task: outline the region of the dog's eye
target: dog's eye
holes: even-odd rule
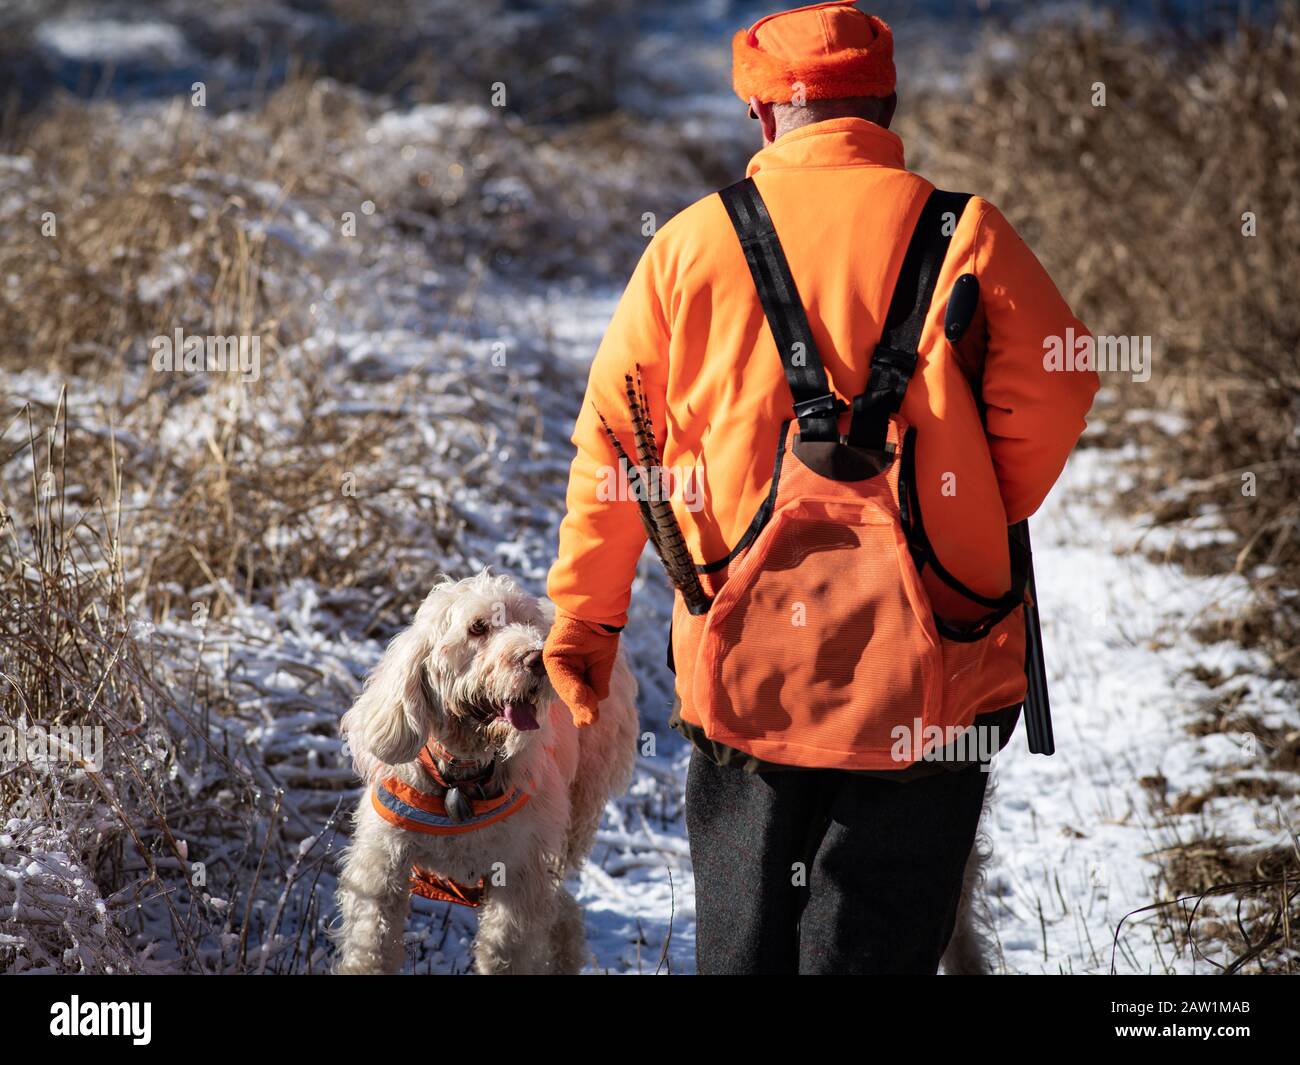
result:
[[[470,624],[468,631],[469,635],[477,637],[483,636],[488,632],[489,624],[487,620],[483,619],[477,619]]]

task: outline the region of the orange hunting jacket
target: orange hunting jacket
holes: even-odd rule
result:
[[[588,387],[572,439],[576,447],[556,561],[549,575],[548,594],[562,611],[610,627],[626,624],[631,582],[646,539],[635,502],[608,499],[608,472],[618,461],[595,412],[604,414],[633,455],[624,376],[639,364],[665,466],[682,474],[693,469],[703,505],[692,510],[680,492],[672,504],[697,565],[725,557],[742,535],[769,491],[781,425],[792,417],[792,398],[742,251],[720,197],[710,194],[658,229],[635,270],[591,366]],[[1004,594],[1011,585],[1006,526],[1034,513],[1047,494],[1081,432],[1098,383],[1093,371],[1048,371],[1043,360],[1047,338],[1087,335],[1039,262],[995,206],[972,198],[955,231],[920,347],[921,357],[900,412],[917,429],[916,476],[926,527],[938,556],[952,574],[986,597]],[[862,390],[909,238],[932,185],[904,167],[903,144],[895,133],[862,119],[844,117],[796,129],[756,154],[748,166],[774,221],[833,389],[847,403]],[[975,365],[943,336],[943,313],[953,281],[967,271],[979,277],[988,341]],[[986,405],[982,420],[974,394]]]

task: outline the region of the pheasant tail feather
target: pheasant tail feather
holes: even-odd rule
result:
[[[702,585],[669,498],[671,493],[654,433],[653,422],[638,364],[634,374],[625,375],[625,386],[628,399],[638,464],[646,472],[650,517],[658,533],[652,539],[671,582],[681,593],[689,612],[699,615],[708,611],[710,600]]]
[[[618,437],[601,412],[597,409],[596,414],[623,467],[624,475],[633,491],[633,496],[638,505],[638,512],[648,537],[657,552],[662,555],[658,531],[650,508],[648,487],[644,482],[643,471],[631,461]]]

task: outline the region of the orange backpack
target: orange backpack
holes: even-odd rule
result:
[[[770,763],[870,771],[904,769],[923,755],[948,746],[978,714],[1015,706],[1025,697],[1023,614],[1028,554],[1010,537],[1013,586],[1000,598],[981,597],[947,573],[926,538],[913,471],[915,433],[898,414],[917,360],[921,333],[953,229],[970,196],[934,190],[922,210],[900,270],[881,339],[872,356],[866,391],[853,399],[848,433],[841,437],[837,423],[845,405],[833,395],[775,229],[752,178],[721,191],[746,257],[793,395],[794,418],[784,423],[769,496],[727,557],[698,569],[712,602],[694,614],[677,595],[671,640],[683,718],[715,740]],[[940,585],[953,589],[986,611],[976,622],[949,622],[933,612],[930,590]]]

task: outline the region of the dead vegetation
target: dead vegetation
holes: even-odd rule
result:
[[[1174,844],[1155,854],[1162,866],[1168,898],[1127,915],[1115,931],[1117,943],[1127,921],[1143,914],[1156,913],[1174,949],[1193,958],[1200,972],[1213,971],[1228,975],[1293,974],[1299,970],[1296,921],[1300,914],[1300,858],[1294,847],[1256,848],[1244,846],[1238,841],[1210,834],[1187,842]]]
[[[128,595],[120,540],[122,511],[112,496],[82,509],[65,494],[67,426],[61,402],[47,432],[23,418],[24,445],[15,457],[30,469],[29,506],[4,509],[0,524],[0,647],[0,723],[17,732],[95,729],[98,743],[66,740],[0,774],[0,802],[8,819],[0,838],[0,900],[22,934],[0,936],[0,971],[149,971],[152,961],[127,945],[137,906],[147,898],[166,908],[177,953],[202,969],[198,954],[203,927],[213,916],[206,893],[189,892],[188,847],[205,844],[234,851],[234,840],[270,839],[264,820],[259,831],[256,771],[215,742],[181,680],[174,674]],[[235,898],[248,888],[229,866],[212,874]]]
[[[1217,690],[1203,702],[1191,730],[1195,736],[1227,738],[1242,755],[1221,765],[1209,784],[1174,796],[1164,787],[1153,796],[1154,811],[1169,844],[1156,853],[1168,895],[1181,900],[1178,908],[1165,914],[1173,940],[1229,972],[1295,973],[1300,970],[1300,947],[1296,931],[1300,917],[1300,839],[1296,825],[1297,795],[1300,790],[1300,730],[1293,720],[1267,720],[1245,708],[1250,685],[1215,677]],[[1257,824],[1276,842],[1265,845],[1225,835],[1215,829],[1216,802],[1245,799]]]
[[[478,310],[482,291],[513,276],[565,280],[595,270],[629,271],[642,243],[642,211],[668,212],[702,182],[652,134],[601,116],[549,130],[475,102],[402,113],[391,101],[324,77],[302,75],[240,110],[191,108],[187,97],[147,107],[63,99],[9,121],[0,160],[5,240],[0,242],[0,524],[0,725],[102,728],[105,770],[57,757],[0,770],[0,908],[23,919],[0,930],[0,971],[314,971],[329,961],[325,938],[341,799],[354,784],[336,727],[370,661],[356,641],[383,640],[404,623],[438,574],[477,570],[501,541],[527,543],[535,576],[568,463],[550,447],[566,434],[574,375],[556,362],[550,321],[496,322]],[[262,361],[255,381],[230,373],[170,373],[153,365],[152,340],[181,328],[186,335],[258,337]],[[645,204],[631,193],[645,173],[671,176]],[[429,949],[461,933],[444,921]],[[604,220],[616,213],[629,221],[611,236]]]

